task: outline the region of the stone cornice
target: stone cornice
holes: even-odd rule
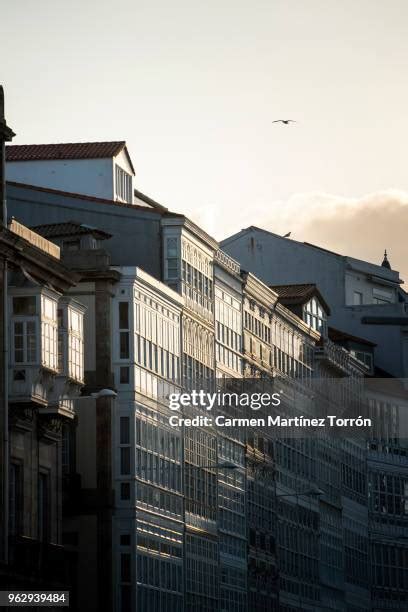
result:
[[[49,284],[63,292],[76,284],[79,279],[78,275],[68,269],[55,258],[50,256],[46,253],[28,242],[23,238],[3,227],[0,231],[0,256],[7,259],[11,266],[20,267],[24,268],[30,274],[44,284]]]
[[[251,273],[243,272],[242,275],[244,282],[244,293],[245,293],[253,298],[263,306],[273,312],[278,300],[278,297],[276,293]]]

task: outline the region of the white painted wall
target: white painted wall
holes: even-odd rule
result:
[[[115,163],[121,167],[124,171],[133,176],[134,173],[130,164],[129,163],[128,158],[126,154],[124,148],[114,159]]]
[[[53,160],[6,162],[6,180],[24,183],[32,185],[61,190],[73,193],[77,193],[113,200],[114,198],[114,161],[111,157],[106,159]]]

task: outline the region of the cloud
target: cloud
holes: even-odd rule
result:
[[[218,239],[224,238],[250,225],[255,225],[282,235],[290,231],[292,239],[313,243],[336,252],[380,264],[386,248],[393,269],[400,271],[401,278],[408,280],[408,192],[390,189],[356,198],[349,198],[322,193],[313,193],[295,194],[286,201],[273,201],[269,205],[251,204],[228,214],[215,206],[209,206],[195,211],[196,218],[208,231]]]
[[[375,263],[381,263],[386,248],[393,269],[399,270],[402,278],[408,278],[407,238],[408,224],[408,193],[393,190],[368,195],[358,199],[349,199],[330,196],[326,197],[322,196],[303,199],[302,210],[296,209],[296,220],[292,236],[296,239],[315,243],[331,250]]]

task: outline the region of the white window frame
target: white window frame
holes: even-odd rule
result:
[[[68,374],[70,378],[82,382],[84,378],[84,348],[83,325],[83,315],[75,309],[71,307],[68,307]],[[79,324],[77,330],[73,327],[72,322],[73,314],[77,315]]]
[[[132,203],[132,176],[117,164],[115,164],[115,191],[116,197],[123,201],[128,203]]]
[[[18,366],[27,365],[33,365],[38,363],[39,342],[38,331],[38,316],[19,316],[13,318],[11,330],[12,330],[11,347],[12,345],[13,364]],[[16,324],[21,324],[23,327],[23,334],[22,332],[23,344],[22,348],[23,354],[23,361],[17,361],[16,356],[16,350],[21,350],[16,348],[15,340],[16,336],[15,328]],[[34,350],[35,354],[34,359],[28,359],[28,354],[29,350],[27,341],[28,337],[27,328],[28,323],[34,323],[34,333],[30,335],[35,337],[35,345]]]
[[[58,371],[58,325],[57,310],[58,304],[56,300],[46,295],[41,295],[41,362],[42,366],[54,371]],[[51,315],[46,312],[47,301],[51,307],[52,311]]]

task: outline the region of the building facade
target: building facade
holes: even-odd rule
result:
[[[298,284],[315,283],[331,307],[331,323],[333,327],[372,342],[376,345],[375,356],[377,365],[395,377],[406,377],[408,370],[407,299],[398,271],[392,270],[386,254],[380,266],[344,255],[340,255],[314,245],[282,237],[265,230],[252,226],[220,242],[223,250],[239,261],[244,268],[250,271],[269,285]]]
[[[25,589],[34,588],[69,590],[72,583],[71,571],[76,559],[62,547],[62,499],[63,429],[75,420],[75,403],[84,381],[83,358],[83,329],[84,305],[66,295],[77,279],[60,261],[59,248],[14,220],[7,229],[2,229],[0,241],[2,265],[3,295],[7,312],[7,359],[1,366],[7,377],[1,400],[2,422],[8,435],[3,437],[5,443],[2,465],[7,471],[2,480],[8,507],[2,505],[3,529],[0,581],[3,588]]]
[[[108,406],[79,414],[74,437],[77,466],[69,473],[81,476],[81,508],[74,509],[66,522],[66,538],[78,534],[83,581],[94,570],[92,594],[100,590],[98,609],[140,609],[200,611],[255,610],[363,612],[386,601],[402,601],[404,590],[393,586],[402,576],[405,547],[401,538],[396,558],[386,540],[406,533],[402,490],[405,486],[401,443],[395,442],[400,464],[394,480],[390,481],[363,441],[320,436],[275,438],[262,429],[220,431],[212,427],[168,428],[168,395],[173,389],[232,389],[243,381],[252,390],[280,388],[288,398],[284,409],[306,413],[363,401],[363,380],[374,373],[377,357],[396,371],[404,361],[404,304],[397,274],[383,266],[366,266],[366,276],[375,287],[392,287],[395,303],[348,304],[343,283],[352,268],[362,265],[329,253],[330,263],[321,260],[322,251],[312,246],[314,259],[302,278],[293,279],[288,272],[301,266],[283,261],[277,276],[241,271],[240,264],[204,231],[182,215],[172,213],[140,193],[134,204],[13,183],[9,185],[11,210],[40,231],[39,224],[78,224],[74,234],[54,234],[54,240],[63,247],[63,260],[80,274],[80,282],[70,297],[85,304],[85,381],[89,391],[112,385],[118,391],[117,411]],[[401,350],[398,359],[386,355],[389,344],[399,337]],[[389,308],[392,315],[389,338],[379,353]],[[379,325],[366,318],[382,307]],[[384,503],[386,490],[393,490],[393,501]],[[334,288],[330,284],[338,272],[343,275]],[[86,562],[88,549],[92,550],[93,565]],[[287,257],[287,243],[278,257]],[[337,296],[345,302],[339,310]],[[390,443],[381,442],[381,453]]]

